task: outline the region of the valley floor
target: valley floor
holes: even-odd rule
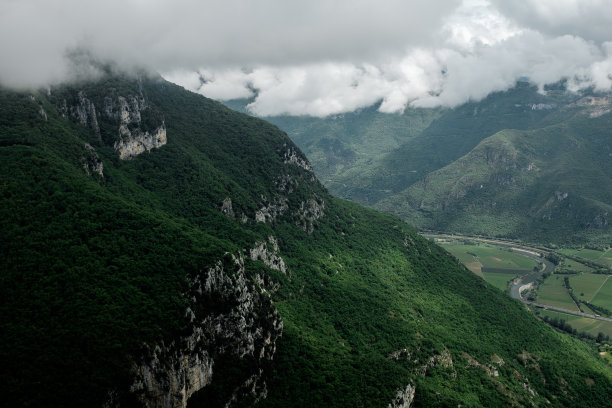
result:
[[[542,318],[553,319],[569,324],[574,331],[579,331],[601,338],[612,335],[612,314],[606,307],[610,295],[608,286],[612,275],[593,270],[593,261],[607,261],[610,250],[602,251],[587,249],[565,249],[551,250],[502,240],[460,235],[423,233],[426,238],[432,239],[460,260],[467,268],[493,285],[529,306]],[[554,253],[573,257],[562,259],[557,266],[548,259]],[[530,269],[530,263],[517,262],[517,256],[533,262],[536,266]],[[599,266],[608,266],[607,262]],[[577,295],[573,295],[575,287]]]

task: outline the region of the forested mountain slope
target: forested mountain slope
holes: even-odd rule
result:
[[[2,245],[0,295],[0,391],[7,406],[234,406],[291,407],[456,406],[585,406],[606,406],[612,399],[612,370],[589,345],[564,337],[537,320],[525,308],[472,274],[440,248],[425,240],[398,218],[332,197],[315,177],[306,158],[281,130],[263,121],[230,110],[219,104],[150,75],[129,76],[110,73],[98,80],[31,92],[0,91],[1,217]]]
[[[379,203],[379,208],[402,214],[424,227],[471,234],[496,235],[545,243],[599,244],[606,247],[612,240],[609,222],[612,206],[612,142],[610,135],[612,115],[596,116],[592,111],[570,107],[558,113],[565,117],[563,121],[547,126],[527,131],[504,130],[485,139],[466,155],[415,183],[400,194]]]
[[[609,211],[612,174],[609,170],[611,145],[610,125],[612,100],[607,95],[594,95],[588,91],[577,93],[567,91],[562,84],[547,88],[545,95],[525,82],[519,82],[513,89],[492,94],[480,102],[470,102],[452,109],[408,109],[401,115],[382,114],[373,107],[358,112],[327,118],[277,117],[266,118],[287,132],[312,161],[314,170],[332,193],[398,215],[419,228],[432,228],[440,231],[490,235],[541,242],[601,245],[610,241]],[[517,180],[518,163],[495,162],[497,157],[505,158],[501,138],[497,132],[523,131],[525,142],[513,141],[513,150],[521,159],[534,164],[529,182]],[[548,200],[557,193],[571,198],[551,211]],[[476,165],[481,162],[483,145],[490,153],[485,165]],[[245,107],[245,102],[233,101],[229,105]],[[472,161],[470,174],[464,174],[465,166]],[[491,149],[497,149],[499,154],[491,153]],[[562,209],[571,205],[569,212]]]

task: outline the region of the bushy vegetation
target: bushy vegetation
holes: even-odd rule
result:
[[[51,95],[0,90],[0,183],[2,245],[0,295],[0,392],[8,406],[100,406],[113,386],[128,385],[131,364],[148,345],[172,341],[184,331],[187,277],[204,271],[227,253],[241,253],[272,234],[290,271],[287,275],[247,260],[248,273],[261,273],[280,287],[271,297],[285,325],[276,355],[265,373],[268,395],[259,406],[270,407],[352,406],[359,407],[386,406],[409,383],[417,387],[415,406],[458,406],[544,405],[546,400],[557,406],[606,406],[612,398],[612,368],[598,360],[593,347],[559,334],[542,324],[519,304],[468,271],[442,249],[424,239],[399,219],[330,196],[309,171],[284,163],[283,152],[295,145],[280,131],[268,123],[240,114],[157,78],[130,79],[110,77],[97,82],[51,90]],[[119,94],[141,92],[156,119],[164,116],[169,144],[128,161],[121,161],[111,146],[116,129],[100,115],[100,138],[89,128],[62,114],[57,106],[81,89],[95,103],[109,91]],[[292,209],[315,196],[325,201],[324,216],[313,224],[311,234],[303,229],[298,215],[290,210],[271,223],[254,222],[254,215],[265,200],[279,198],[280,175],[291,176],[293,192],[285,198]],[[246,361],[225,356],[215,362],[212,386],[193,397],[193,406],[218,406],[226,399]],[[84,145],[91,144],[104,165],[104,175],[86,174],[82,158],[91,153]],[[227,197],[231,198],[235,219],[220,212]]]

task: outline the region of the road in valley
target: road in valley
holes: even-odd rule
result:
[[[543,251],[539,249],[506,241],[491,239],[478,238],[460,235],[438,234],[431,234],[423,233],[423,237],[432,238],[464,239],[508,246],[516,253],[532,258],[543,264],[543,267],[539,270],[515,279],[512,283],[510,289],[510,293],[511,297],[520,301],[527,305],[530,305],[539,308],[546,309],[593,319],[612,322],[612,319],[598,315],[581,312],[549,305],[541,304],[524,299],[521,295],[522,291],[528,288],[546,272],[553,274],[555,265],[542,256]]]

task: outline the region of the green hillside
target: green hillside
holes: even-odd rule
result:
[[[612,366],[598,357],[595,347],[561,335],[536,319],[529,311],[461,266],[457,261],[396,217],[332,197],[317,180],[300,150],[274,125],[239,113],[153,76],[126,77],[109,74],[97,81],[27,93],[0,90],[0,140],[2,256],[0,260],[0,390],[5,406],[188,406],[337,407],[397,406],[414,398],[411,406],[607,406],[612,400]]]
[[[612,149],[608,142],[610,132],[609,97],[591,97],[565,91],[562,85],[551,87],[543,95],[527,83],[519,82],[513,89],[492,94],[480,102],[470,102],[453,109],[407,109],[401,116],[376,112],[376,106],[358,112],[330,118],[274,117],[266,118],[286,131],[311,160],[315,171],[331,192],[345,198],[398,215],[417,227],[444,231],[532,240],[543,243],[600,244],[610,242],[609,215],[611,185],[610,156]],[[558,203],[554,193],[569,194]],[[233,106],[245,106],[234,100]]]
[[[576,244],[595,243],[605,245],[612,241],[612,235],[608,223],[612,200],[612,148],[608,135],[612,118],[607,115],[591,118],[588,111],[574,108],[564,108],[563,113],[565,120],[561,123],[527,131],[503,131],[487,138],[466,155],[441,169],[433,172],[398,195],[379,204],[380,208],[400,214],[410,221],[422,227],[474,234],[495,235],[541,242],[572,243]]]

